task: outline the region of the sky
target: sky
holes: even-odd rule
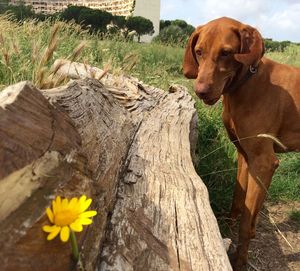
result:
[[[295,42],[300,42],[300,0],[161,0],[161,20],[174,19],[182,19],[194,26],[202,25],[211,20],[216,18],[225,16],[233,18],[250,25],[258,29],[264,38],[271,38],[278,41],[287,40]]]

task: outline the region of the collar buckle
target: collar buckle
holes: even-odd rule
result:
[[[250,65],[249,70],[252,74],[253,74],[257,73],[258,69],[259,68],[252,65]]]

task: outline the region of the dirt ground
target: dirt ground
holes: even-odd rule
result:
[[[261,211],[257,228],[256,238],[252,240],[249,250],[249,260],[248,271],[300,271],[300,225],[290,220],[289,213],[293,210],[300,210],[300,202],[294,202],[292,203],[266,203],[263,210]],[[237,229],[234,229],[234,233],[231,237],[235,244],[236,243],[237,237]]]

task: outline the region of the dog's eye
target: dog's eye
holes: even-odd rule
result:
[[[232,51],[228,50],[223,50],[220,52],[220,56],[223,57],[227,57],[231,55],[232,53]]]
[[[196,53],[197,56],[202,56],[202,49],[196,49],[195,53]]]

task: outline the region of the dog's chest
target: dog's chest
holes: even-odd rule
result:
[[[229,136],[232,141],[236,140],[238,138],[236,129],[235,124],[232,117],[231,118],[230,112],[227,107],[223,107],[222,118],[224,125],[227,131]]]

